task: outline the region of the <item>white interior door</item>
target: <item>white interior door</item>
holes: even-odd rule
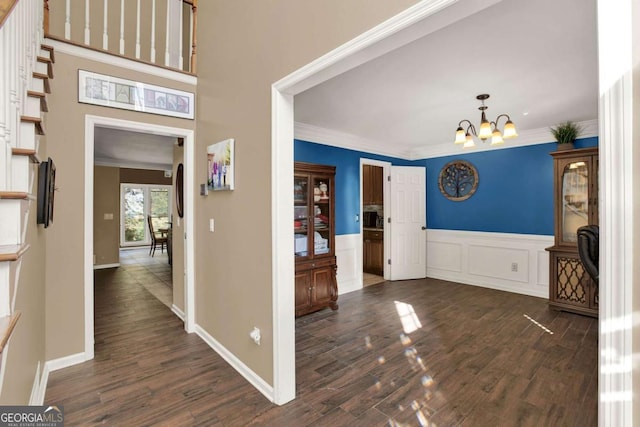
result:
[[[426,171],[424,167],[391,166],[391,205],[390,220],[391,233],[390,280],[396,280],[426,278]]]

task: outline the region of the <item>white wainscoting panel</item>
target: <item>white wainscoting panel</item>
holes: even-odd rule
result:
[[[427,276],[434,278],[544,298],[548,298],[549,258],[545,248],[554,245],[554,236],[548,236],[500,233],[476,232],[449,230],[440,230],[428,229],[427,234]]]
[[[348,235],[336,235],[335,239],[337,263],[337,271],[338,293],[340,295],[356,290],[362,289],[363,278],[362,261],[362,239],[360,234],[350,234]]]

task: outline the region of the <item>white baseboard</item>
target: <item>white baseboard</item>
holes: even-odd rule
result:
[[[172,304],[171,311],[184,322],[186,317],[185,313],[178,307],[174,304]]]
[[[549,236],[480,232],[428,229],[427,234],[427,277],[451,281],[521,294],[544,298],[548,298],[549,268],[549,257],[544,248],[554,245],[554,236]]]
[[[90,357],[87,357],[86,353],[82,352],[56,359],[50,360],[45,363],[45,371],[47,371],[47,374],[54,371],[79,364],[91,359]]]
[[[43,366],[39,361],[38,363],[31,392],[28,405],[33,406],[38,406],[43,404],[46,387],[46,382],[48,379],[48,371],[45,379],[44,371],[41,376],[41,366]],[[43,384],[43,379],[45,380]]]
[[[95,270],[120,267],[120,263],[115,263],[111,264],[106,264],[98,265],[94,265],[94,270]]]
[[[273,403],[275,398],[273,387],[266,382],[252,370],[214,338],[199,325],[195,325],[195,333],[200,337],[228,363],[252,385],[268,399]]]
[[[72,355],[48,361],[44,364],[44,368],[39,380],[37,373],[34,383],[34,387],[32,391],[32,394],[29,405],[43,405],[47,387],[49,374],[54,371],[82,363],[92,358],[85,353],[78,353]],[[38,383],[36,387],[36,382]]]

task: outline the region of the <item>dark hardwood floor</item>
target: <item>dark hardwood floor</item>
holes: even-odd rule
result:
[[[64,405],[66,425],[103,425],[324,426],[597,426],[597,319],[548,310],[545,300],[431,279],[380,283],[339,297],[339,311],[324,310],[296,320],[296,357],[297,399],[281,407],[271,404],[195,335],[185,334],[181,321],[130,276],[116,269],[96,271],[96,357],[92,361],[51,373],[45,403]],[[400,316],[405,319],[405,327],[421,327],[405,334]]]

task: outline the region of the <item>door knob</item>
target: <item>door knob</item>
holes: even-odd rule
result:
[[[421,228],[422,230],[426,230],[428,228],[426,226],[422,226]]]

